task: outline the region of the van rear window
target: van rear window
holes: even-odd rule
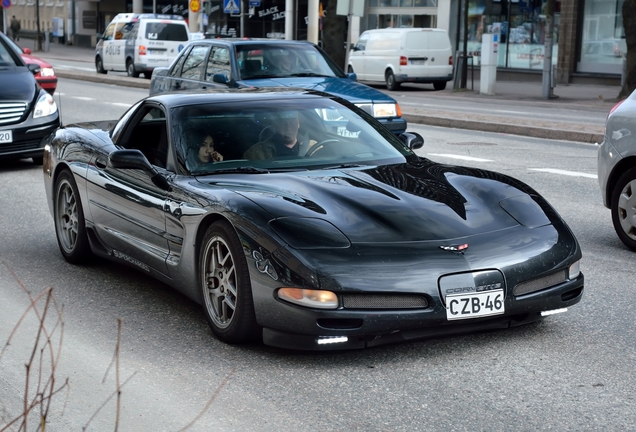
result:
[[[184,42],[189,40],[189,38],[186,26],[182,23],[177,24],[175,23],[151,22],[146,24],[146,38],[150,40],[167,41],[182,41]]]

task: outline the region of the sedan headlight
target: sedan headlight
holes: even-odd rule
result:
[[[580,272],[580,261],[577,261],[569,267],[568,272],[568,278],[571,280],[575,279],[579,276]]]
[[[57,111],[57,106],[52,96],[48,93],[42,91],[36,103],[33,116],[35,118],[46,117],[55,114]]]
[[[336,309],[338,306],[338,299],[336,294],[330,291],[322,290],[314,290],[297,288],[283,287],[278,290],[278,297],[283,300],[299,305],[309,307],[321,309]]]
[[[398,111],[397,104],[383,103],[385,104],[373,104],[373,117],[394,117],[398,116]]]
[[[45,77],[50,77],[55,76],[54,70],[55,69],[46,67],[40,69],[40,76]]]

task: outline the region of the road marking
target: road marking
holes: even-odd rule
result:
[[[534,171],[544,172],[554,174],[570,176],[596,179],[599,177],[595,174],[592,174],[577,172],[563,170],[546,168],[529,168],[529,170]]]
[[[95,98],[85,97],[75,96],[72,98],[86,101],[92,101],[96,100]]]
[[[132,105],[133,104],[119,103],[109,103],[112,105],[124,107],[131,107]]]
[[[479,162],[493,162],[493,160],[478,158],[467,156],[460,155],[446,154],[441,154],[429,153],[429,155],[433,156],[442,157],[461,160]]]

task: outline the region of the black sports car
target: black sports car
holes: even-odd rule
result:
[[[397,137],[368,114],[338,97],[310,91],[287,89],[247,89],[198,94],[164,94],[140,100],[118,121],[68,125],[51,136],[45,150],[44,175],[46,192],[61,252],[68,261],[77,264],[93,254],[131,266],[172,286],[201,304],[214,334],[224,342],[239,343],[260,335],[267,345],[299,349],[359,348],[434,335],[516,326],[565,310],[581,300],[585,280],[579,268],[582,250],[570,229],[548,202],[523,182],[495,172],[435,163],[413,153],[424,143],[420,135],[408,132]]]
[[[41,143],[42,139],[51,134],[60,124],[57,106],[52,96],[40,87],[33,75],[40,72],[40,67],[35,64],[27,65],[21,57],[21,53],[15,49],[15,45],[7,36],[0,32],[0,160],[11,159],[31,158],[37,164],[42,164],[43,150]]]

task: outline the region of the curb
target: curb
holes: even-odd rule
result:
[[[109,84],[146,89],[150,89],[150,80],[143,78],[135,78],[120,76],[116,76],[105,74],[101,74],[81,72],[56,69],[55,73],[57,77],[92,82]]]
[[[491,123],[479,121],[435,116],[422,115],[403,113],[403,118],[409,123],[420,124],[443,127],[509,134],[538,138],[556,140],[572,141],[593,144],[602,143],[605,135],[586,132],[582,132],[567,130],[551,129],[532,126],[527,126],[499,123]]]

